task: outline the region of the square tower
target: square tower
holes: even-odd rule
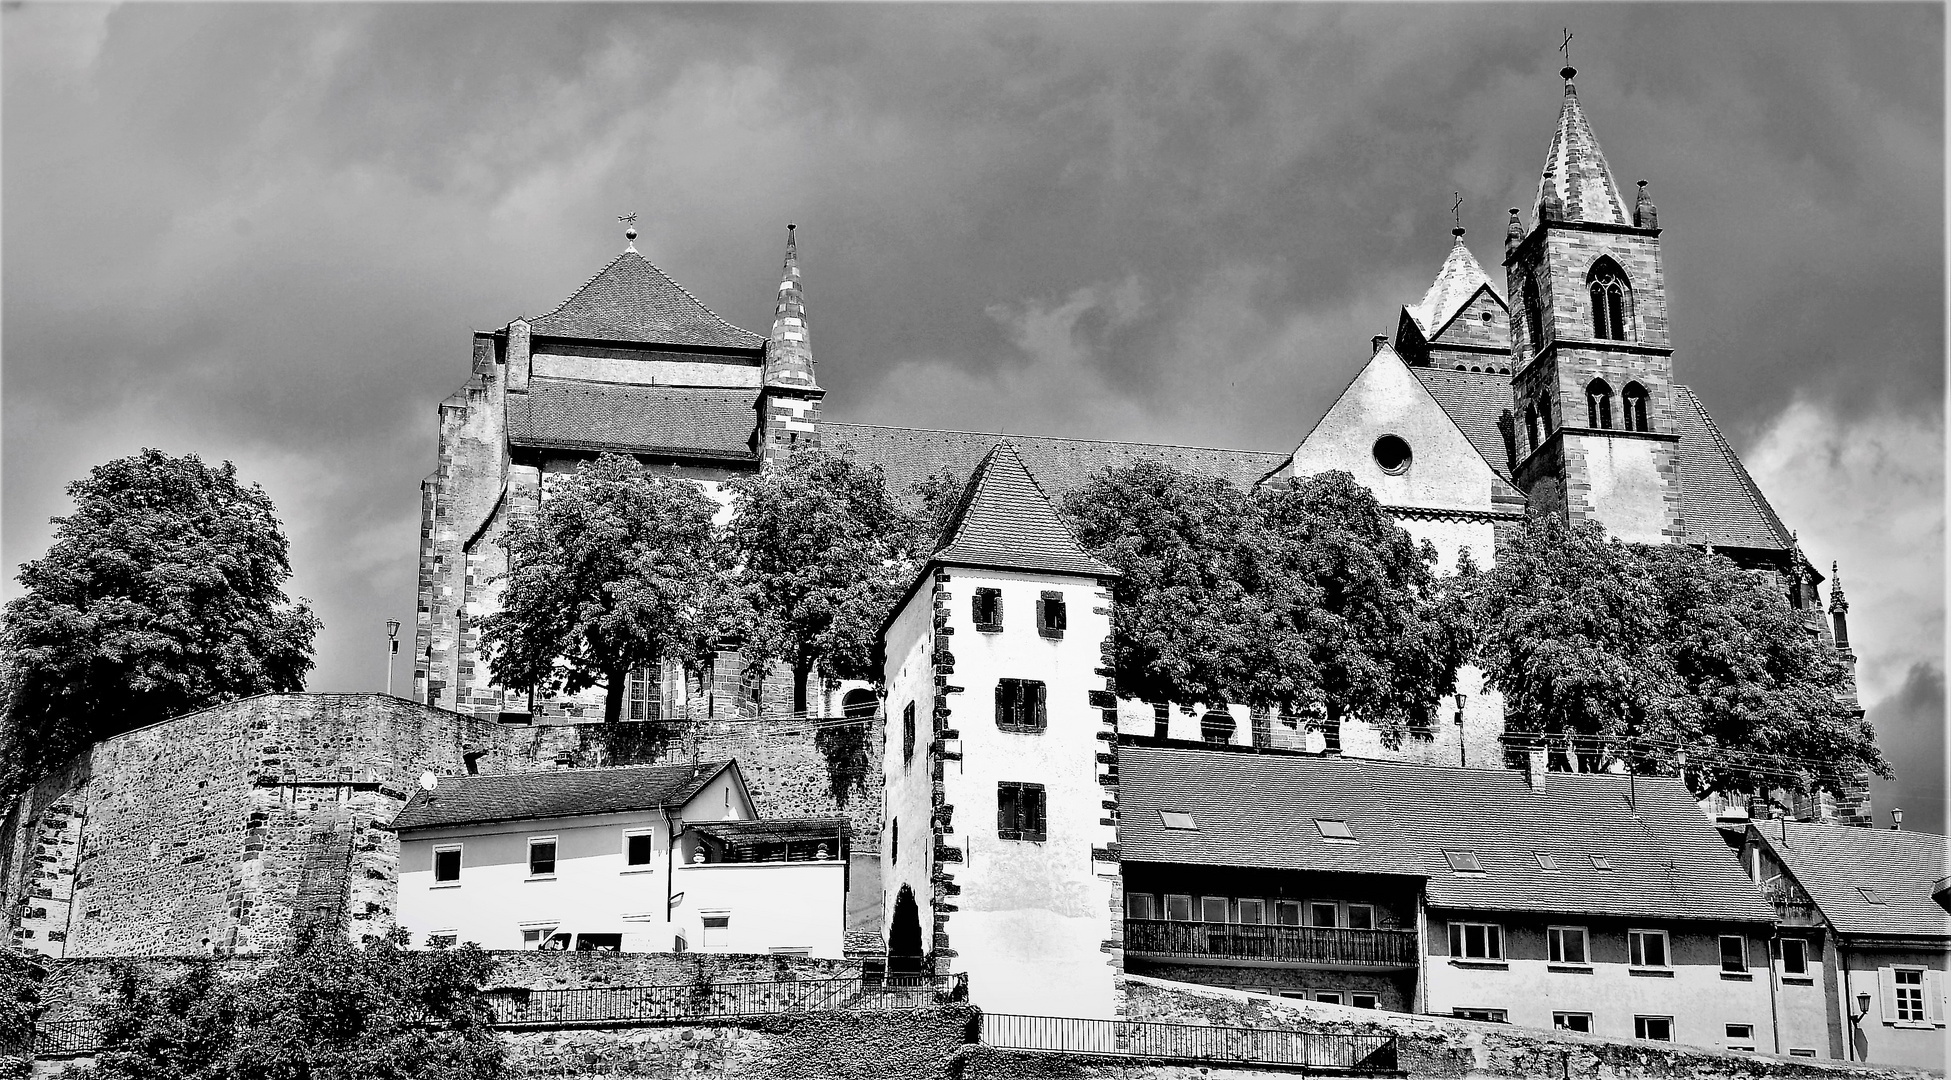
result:
[[[971,1001],[995,1012],[1110,1018],[1119,1014],[1123,960],[1121,874],[1116,847],[1116,702],[1109,664],[1114,569],[1083,552],[1009,444],[1003,443],[978,464],[938,548],[881,631],[887,715],[883,871],[890,973],[967,974]]]

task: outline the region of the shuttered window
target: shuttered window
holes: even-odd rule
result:
[[[1025,732],[1042,732],[1047,725],[1045,683],[1036,680],[1000,679],[996,688],[996,718],[998,727],[1003,730]]]

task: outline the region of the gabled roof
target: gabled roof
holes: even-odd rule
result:
[[[1929,834],[1821,824],[1771,821],[1754,823],[1750,830],[1784,864],[1834,929],[1848,935],[1951,939],[1951,915],[1931,899],[1935,881],[1949,873],[1946,837]],[[1881,903],[1872,903],[1858,888],[1869,888]]]
[[[1427,340],[1433,339],[1480,290],[1488,289],[1500,305],[1508,307],[1484,270],[1465,245],[1459,229],[1452,248],[1429,289],[1417,304],[1405,308]]]
[[[530,378],[528,393],[507,395],[508,437],[511,444],[571,449],[608,450],[690,456],[754,458],[754,435],[758,418],[755,389],[710,389],[610,383],[539,377]]]
[[[1548,220],[1604,223],[1625,226],[1633,223],[1595,137],[1583,113],[1571,78],[1574,72],[1567,67],[1563,106],[1539,182],[1534,221],[1542,224]]]
[[[1336,757],[1124,745],[1118,749],[1121,853],[1125,861],[1423,877],[1430,906],[1453,910],[1518,911],[1658,919],[1769,923],[1775,915],[1686,788],[1672,779],[1549,772],[1535,791],[1518,770],[1469,769]],[[1444,850],[1472,851],[1485,869],[1481,875],[1453,872]],[[1334,842],[1315,823],[1321,819],[1345,821],[1357,842]],[[1167,830],[1158,815],[1160,810],[1191,813],[1197,830]],[[1535,854],[1554,856],[1559,872],[1545,872]],[[1607,858],[1613,870],[1594,869],[1593,854]]]
[[[633,249],[620,254],[552,312],[529,321],[535,335],[598,340],[745,349],[763,348],[766,339],[733,325],[705,307],[684,288]]]
[[[1502,412],[1513,408],[1512,376],[1488,372],[1470,372],[1429,365],[1414,366],[1410,369],[1488,463],[1506,481],[1512,479],[1507,448],[1497,421]]]
[[[614,813],[680,807],[727,768],[737,775],[737,764],[730,760],[709,763],[579,769],[500,775],[473,775],[441,777],[432,793],[418,788],[394,820],[393,827],[400,831],[482,823]]]
[[[994,446],[1006,441],[1012,444],[1043,490],[1053,498],[1061,498],[1104,468],[1150,461],[1221,478],[1244,490],[1287,460],[1288,454],[1133,442],[1112,442],[992,433],[822,422],[822,446],[854,455],[858,462],[881,466],[887,478],[889,491],[898,498],[911,499],[915,485],[943,470],[959,478],[966,476]]]
[[[976,467],[944,531],[943,540],[930,558],[930,563],[1099,576],[1114,576],[1118,571],[1084,551],[1023,464],[1012,443],[1004,442],[994,447]]]
[[[1794,545],[1789,532],[1690,387],[1675,385],[1676,432],[1680,435],[1677,453],[1681,473],[1682,503],[1687,541],[1723,547],[1789,551]]]

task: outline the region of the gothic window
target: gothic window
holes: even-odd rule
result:
[[[1613,425],[1611,387],[1602,379],[1594,379],[1586,388],[1588,411],[1588,426],[1597,429],[1611,429]]]
[[[1637,432],[1650,432],[1647,408],[1648,395],[1646,389],[1637,382],[1629,382],[1622,392],[1623,419],[1625,430]]]
[[[1587,278],[1594,338],[1608,340],[1626,340],[1627,315],[1630,307],[1630,291],[1625,276],[1616,263],[1609,258],[1602,257],[1594,265]]]
[[[1541,351],[1543,338],[1542,321],[1542,310],[1538,288],[1534,277],[1527,275],[1523,281],[1522,292],[1522,302],[1527,320],[1528,338],[1531,354],[1536,357]]]
[[[1535,406],[1527,405],[1525,411],[1525,420],[1527,432],[1527,437],[1530,451],[1535,452],[1539,445],[1539,435],[1538,414]]]

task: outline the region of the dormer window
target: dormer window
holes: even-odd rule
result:
[[[1587,278],[1594,338],[1604,340],[1625,340],[1630,291],[1624,273],[1611,258],[1601,258],[1594,266]]]

